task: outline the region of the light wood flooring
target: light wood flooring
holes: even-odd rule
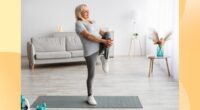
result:
[[[168,77],[167,71],[163,71],[155,62],[153,76],[150,78],[148,78],[148,70],[149,62],[146,57],[135,57],[126,56],[122,57],[117,57],[110,59],[110,73],[106,74],[102,70],[101,64],[98,64],[96,68],[96,72],[94,84],[94,95],[99,96],[127,96],[131,95],[135,96],[139,96],[141,102],[144,108],[138,110],[178,110],[179,101],[178,88],[178,82],[174,81],[173,79]],[[85,63],[65,64],[47,65],[41,66],[37,66],[33,72],[28,68],[27,59],[23,57],[22,60],[21,88],[22,94],[26,96],[29,100],[31,104],[35,101],[38,96],[45,95],[55,95],[59,96],[66,95],[83,95],[83,96],[87,94],[86,87],[87,69]],[[62,109],[56,108],[58,109],[46,109],[49,110],[97,110],[92,108],[70,108]],[[136,110],[134,109],[102,109],[98,108],[98,110]]]

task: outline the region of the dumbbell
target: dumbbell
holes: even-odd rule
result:
[[[25,96],[21,95],[21,110],[30,110],[30,105],[28,99],[25,98]]]
[[[36,106],[36,110],[45,110],[47,106],[46,103],[42,103],[42,104]]]

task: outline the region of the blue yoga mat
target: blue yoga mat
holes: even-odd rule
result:
[[[47,104],[47,108],[142,108],[142,105],[140,101],[138,96],[94,96],[97,102],[97,104],[96,106],[87,104],[87,100],[86,102],[87,97],[85,96],[39,96],[36,100],[32,105],[31,107],[34,108],[39,104],[46,102],[45,103]]]

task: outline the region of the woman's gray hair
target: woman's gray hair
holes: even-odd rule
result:
[[[75,16],[77,21],[80,20],[84,20],[84,19],[81,14],[82,11],[86,8],[88,8],[88,5],[86,4],[82,4],[78,5],[75,9]]]

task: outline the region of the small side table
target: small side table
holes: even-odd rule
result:
[[[163,59],[167,62],[166,63],[168,74],[169,78],[170,77],[170,73],[168,61],[169,56],[160,57],[152,56],[148,56],[148,59],[150,59],[149,72],[148,77],[150,77],[150,76],[153,72],[153,64],[155,59]]]
[[[133,52],[134,54],[133,55],[135,56],[135,50],[136,44],[135,44],[137,40],[139,43],[140,51],[140,55],[142,55],[142,47],[140,42],[140,38],[137,36],[133,36],[132,35],[130,44],[129,49],[129,57],[131,55],[132,45],[134,42]]]

